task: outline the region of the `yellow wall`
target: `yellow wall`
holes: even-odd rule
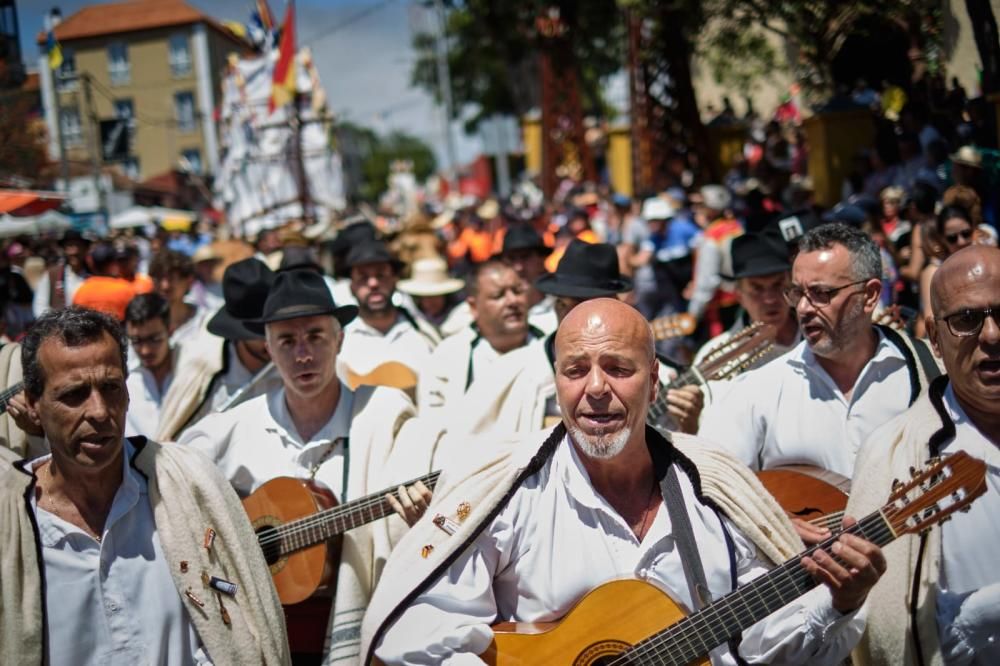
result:
[[[137,117],[131,151],[139,160],[140,178],[145,179],[175,168],[183,150],[198,149],[204,167],[208,164],[198,109],[200,105],[196,74],[198,65],[195,59],[194,25],[65,42],[62,47],[74,49],[77,73],[89,73],[94,79],[93,101],[97,117],[102,120],[114,117],[113,99],[131,99]],[[85,146],[71,149],[70,153],[73,158],[90,159],[85,147],[93,145],[93,133],[84,96],[82,80],[74,92],[60,94],[60,106],[79,105]],[[131,75],[129,83],[122,85],[112,85],[108,68],[108,44],[121,40],[127,44]],[[169,63],[169,37],[178,31],[187,34],[192,67],[187,75],[174,76]],[[213,71],[213,94],[219,96],[218,75],[225,62],[225,43],[234,51],[237,47],[213,30],[208,28],[210,67]],[[192,130],[177,128],[174,94],[189,91],[194,98],[195,120]]]
[[[541,121],[540,117],[526,117],[522,119],[522,131],[525,156],[525,167],[527,172],[531,174],[541,174],[542,170],[542,144]]]
[[[628,196],[632,196],[633,192],[632,171],[632,157],[630,128],[626,126],[620,126],[609,129],[608,136],[607,163],[611,186],[614,192]]]

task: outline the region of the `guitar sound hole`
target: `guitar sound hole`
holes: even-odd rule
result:
[[[275,564],[281,558],[280,545],[280,539],[275,528],[271,526],[265,526],[255,530],[266,561],[269,566]]]

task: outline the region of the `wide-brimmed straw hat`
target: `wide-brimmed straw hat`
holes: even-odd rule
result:
[[[397,283],[397,289],[412,296],[422,297],[446,295],[460,291],[465,285],[464,281],[449,275],[446,262],[438,257],[430,257],[417,260],[412,265],[410,278],[401,280]]]

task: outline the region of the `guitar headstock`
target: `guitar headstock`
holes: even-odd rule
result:
[[[884,325],[896,331],[905,332],[908,330],[910,323],[910,318],[905,315],[902,309],[899,305],[890,305],[880,311],[873,312],[872,319],[874,324]]]
[[[711,350],[697,368],[705,380],[723,380],[739,374],[772,351],[777,329],[773,325],[757,322],[745,328],[726,341]]]
[[[649,323],[653,333],[654,339],[658,341],[691,335],[697,327],[697,323],[694,317],[690,313],[682,312],[661,317],[651,320]]]
[[[882,509],[882,514],[896,535],[924,532],[934,525],[944,521],[957,511],[966,510],[973,500],[986,492],[986,463],[962,451],[942,457],[931,458],[922,469],[911,469],[911,480],[904,482],[895,480],[889,501]]]

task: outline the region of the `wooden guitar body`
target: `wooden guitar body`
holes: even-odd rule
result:
[[[277,527],[336,505],[336,500],[328,491],[313,483],[287,477],[278,477],[264,484],[242,501],[243,505],[259,538],[282,604],[296,604],[312,596],[328,579],[332,569],[327,563],[339,561],[340,541],[322,542],[287,555],[279,555],[277,541],[272,542],[273,547],[269,547],[267,540]]]
[[[850,485],[850,480],[834,472],[807,465],[791,465],[757,472],[757,477],[776,500],[780,506],[793,516],[811,521],[824,516],[831,515],[840,516],[846,507]]]
[[[486,663],[501,666],[523,666],[541,664],[552,666],[602,666],[627,649],[686,616],[684,611],[661,590],[641,580],[629,579],[606,583],[592,590],[560,622],[539,624],[523,623],[502,623],[493,627],[495,638],[482,657]],[[708,665],[708,659],[692,662]]]

